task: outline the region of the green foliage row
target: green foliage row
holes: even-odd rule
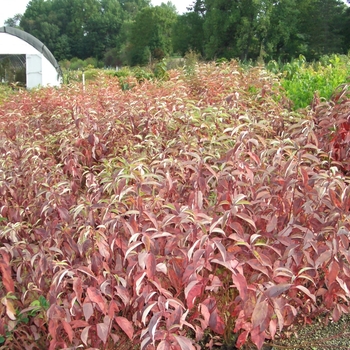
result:
[[[88,65],[85,64],[87,60],[84,61],[80,60],[79,61],[83,62],[83,68],[75,70],[67,69],[67,64],[63,70],[64,78],[64,83],[81,82],[84,74],[86,81],[99,79],[101,75],[118,78],[122,90],[128,90],[135,86],[136,83],[142,83],[147,80],[168,80],[169,76],[167,67],[168,63],[164,58],[152,66],[142,67],[138,66],[134,67],[130,67],[126,66],[116,70],[110,69],[99,69],[90,64]]]
[[[97,58],[91,57],[88,58],[84,60],[75,57],[70,60],[66,59],[65,59],[59,62],[60,66],[62,69],[71,70],[85,70],[91,68],[103,68],[104,66],[103,62],[98,60]]]
[[[305,57],[301,55],[287,63],[271,60],[266,64],[266,68],[271,72],[277,75],[284,90],[284,97],[290,100],[294,110],[307,107],[313,103],[314,99],[329,100],[338,86],[349,82],[350,72],[350,55],[340,55],[334,54],[329,56],[323,56],[317,61],[307,62]],[[200,55],[193,51],[188,51],[183,59],[163,59],[153,65],[131,67],[126,66],[118,70],[110,69],[98,69],[99,64],[97,60],[91,59],[84,60],[74,59],[70,61],[63,61],[62,65],[64,73],[64,81],[68,83],[75,81],[82,81],[82,73],[84,72],[86,80],[96,80],[101,74],[118,78],[121,86],[123,90],[127,90],[135,86],[135,83],[141,83],[147,80],[167,80],[168,76],[168,70],[174,68],[172,67],[183,69],[187,76],[191,77],[195,76],[196,65],[200,62]],[[247,70],[253,68],[254,64],[242,61],[239,66]],[[224,57],[216,60],[217,65],[229,62]],[[78,70],[74,70],[78,63],[79,65]]]
[[[286,97],[293,101],[293,109],[304,108],[312,104],[314,99],[318,99],[329,100],[338,86],[342,84],[350,82],[350,55],[335,55],[328,56],[324,56],[318,61],[308,63],[304,56],[300,55],[298,59],[294,59],[290,63],[284,64],[279,64],[275,61],[270,61],[267,65],[268,69],[281,75],[281,83],[285,91]]]

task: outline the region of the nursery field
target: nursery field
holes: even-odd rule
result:
[[[219,64],[195,64],[187,69],[167,71],[167,79],[138,81],[135,77],[124,78],[123,83],[116,77],[101,74],[83,88],[80,83],[72,83],[61,88],[11,93],[0,103],[0,349],[96,349],[187,350],[220,349],[223,344],[248,349],[261,349],[266,345],[277,345],[301,325],[319,322],[337,321],[350,312],[350,89],[346,84],[338,85],[328,101],[315,94],[308,108],[296,109],[279,76],[261,66],[245,68],[233,61]]]

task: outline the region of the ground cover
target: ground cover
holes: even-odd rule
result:
[[[260,349],[301,322],[310,323],[325,313],[335,321],[349,312],[350,267],[349,238],[350,223],[349,148],[350,143],[349,88],[345,85],[339,87],[329,102],[321,102],[316,97],[311,108],[295,112],[284,95],[279,78],[262,67],[243,68],[235,62],[194,65],[184,70],[168,72],[167,81],[143,81],[140,85],[134,76],[124,80],[132,89],[123,89],[118,79],[101,75],[83,88],[80,84],[16,94],[5,100],[0,111],[0,274],[0,346],[5,349],[74,349],[78,348],[103,349],[182,349],[211,349],[223,342],[234,342],[238,346],[252,344]]]

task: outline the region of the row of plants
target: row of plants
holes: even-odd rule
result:
[[[291,101],[294,109],[304,108],[312,105],[314,99],[330,100],[336,88],[341,84],[350,82],[350,61],[348,55],[339,55],[335,54],[330,56],[322,56],[320,60],[311,62],[307,62],[304,56],[300,55],[298,58],[286,63],[274,61],[270,61],[266,64],[266,68],[280,78],[281,84],[285,91],[284,95]],[[139,83],[145,80],[155,79],[162,80],[167,79],[168,75],[167,71],[171,69],[182,67],[187,72],[200,62],[200,56],[192,51],[186,53],[183,59],[170,58],[162,60],[147,67],[124,67],[101,71],[98,67],[98,62],[93,59],[88,59],[84,61],[76,59],[69,61],[60,62],[65,72],[65,82],[81,81],[83,71],[87,80],[96,79],[100,73],[118,77],[123,90],[132,88],[128,82],[129,77],[135,77]],[[256,66],[256,64],[249,62],[241,62],[240,65],[246,69]],[[215,63],[229,62],[225,59],[218,59]]]
[[[319,99],[326,101],[330,99],[334,91],[339,85],[349,82],[350,72],[349,56],[336,54],[329,56],[322,56],[319,61],[309,62],[302,55],[288,63],[273,61],[269,61],[266,65],[267,69],[278,76],[285,91],[284,95],[291,101],[294,110],[307,107],[313,104],[313,99]],[[82,82],[83,73],[86,80],[92,80],[99,79],[100,74],[117,77],[123,90],[128,90],[134,86],[129,82],[130,78],[136,78],[137,82],[141,83],[145,80],[163,80],[168,79],[168,71],[172,69],[184,69],[187,74],[195,65],[200,63],[200,56],[192,51],[188,51],[183,58],[167,58],[146,67],[116,67],[116,69],[101,69],[103,64],[94,58],[89,58],[85,60],[74,58],[71,60],[66,60],[59,62],[62,68],[64,73],[63,79],[64,83],[68,84],[76,82]],[[240,65],[246,69],[256,66],[253,62],[240,62]],[[215,63],[229,62],[225,59],[218,59]]]
[[[350,122],[348,116],[350,94],[348,85],[339,86],[330,102],[315,101],[313,108],[293,112],[277,76],[260,67],[242,68],[236,61],[194,65],[186,71],[169,71],[167,80],[160,82],[146,79],[139,83],[135,77],[128,77],[133,89],[123,89],[115,77],[100,75],[83,89],[80,84],[65,85],[60,89],[42,89],[8,96],[0,111],[0,300],[0,349],[112,349],[116,346],[121,349],[210,349],[232,341],[240,348],[252,343],[260,350],[264,343],[274,343],[301,322],[308,323],[319,317],[338,319],[349,311],[350,263],[350,181],[349,176]]]
[[[137,82],[141,83],[145,80],[167,80],[169,77],[168,72],[169,70],[185,68],[185,70],[199,63],[200,57],[201,56],[191,50],[185,54],[184,58],[178,57],[170,57],[159,60],[156,60],[146,66],[139,66],[131,67],[127,66],[119,67],[110,67],[101,69],[101,64],[95,59],[91,58],[84,60],[74,59],[70,61],[65,60],[60,62],[63,72],[63,83],[82,82],[82,75],[84,74],[86,80],[96,80],[100,74],[117,77],[123,90],[131,89],[134,86],[128,84],[128,78],[136,78]]]
[[[267,64],[267,68],[271,71],[281,76],[281,83],[285,90],[286,95],[293,103],[294,109],[304,108],[312,104],[314,98],[321,99],[324,101],[330,100],[336,88],[341,84],[350,82],[350,60],[349,55],[334,55],[328,56],[323,56],[319,61],[313,62],[307,62],[304,56],[300,55],[299,58],[293,60],[287,63],[279,63],[275,61],[271,61]]]

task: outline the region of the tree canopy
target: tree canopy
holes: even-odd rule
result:
[[[333,53],[347,53],[350,48],[350,8],[340,0],[195,0],[186,14],[178,14],[174,5],[170,1],[159,6],[152,6],[149,0],[31,0],[23,15],[19,14],[6,20],[5,25],[17,26],[34,35],[46,45],[59,60],[75,57],[82,59],[93,57],[99,60],[104,60],[105,64],[117,62],[130,65],[144,64],[173,54],[184,55],[191,50],[196,52],[206,59],[226,58],[253,59],[273,59],[288,60],[301,54],[310,60]]]

